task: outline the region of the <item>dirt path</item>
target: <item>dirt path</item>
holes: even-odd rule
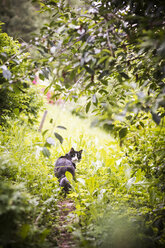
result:
[[[66,200],[63,200],[58,203],[59,213],[59,232],[60,234],[57,240],[58,247],[61,248],[72,248],[76,247],[76,244],[71,233],[67,230],[67,226],[71,221],[72,220],[68,220],[67,216],[73,211],[75,210],[74,202],[68,199],[64,199]]]

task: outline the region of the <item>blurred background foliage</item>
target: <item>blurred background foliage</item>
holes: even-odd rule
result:
[[[32,81],[35,77],[35,68],[34,64],[30,58],[30,54],[27,51],[27,45],[23,46],[16,41],[14,41],[12,37],[10,37],[0,29],[0,103],[1,101],[0,108],[0,123],[1,125],[6,123],[7,117],[17,117],[21,114],[27,115],[30,123],[32,123],[36,119],[39,108],[43,105],[43,101],[41,95],[36,88],[32,85]]]
[[[30,41],[32,32],[36,32],[38,30],[40,23],[42,19],[39,16],[36,11],[39,10],[39,5],[33,5],[31,1],[29,0],[2,0],[0,3],[0,19],[4,24],[2,28],[4,32],[9,33],[7,34],[17,39],[21,42],[26,41],[26,42]]]

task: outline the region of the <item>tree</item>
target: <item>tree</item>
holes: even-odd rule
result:
[[[120,119],[129,111],[137,113],[142,110],[147,112],[151,112],[153,120],[158,124],[164,115],[164,90],[165,86],[164,79],[165,74],[164,69],[165,46],[164,41],[164,35],[165,7],[163,1],[121,1],[84,1],[80,2],[80,8],[75,10],[68,0],[59,2],[55,1],[42,1],[42,10],[50,13],[50,22],[41,29],[39,52],[49,59],[49,64],[52,70],[56,69],[52,84],[55,89],[55,95],[62,91],[66,95],[71,96],[71,88],[74,95],[80,96],[84,94],[89,96],[86,107],[88,112],[92,103],[101,117],[102,121],[109,123],[120,111]]]
[[[0,3],[0,21],[4,22],[3,28],[3,32],[4,31],[8,33],[8,35],[12,36],[21,40],[28,41],[31,39],[31,33],[36,31],[39,25],[38,17],[36,11],[36,9],[34,5],[32,5],[31,0],[2,0]]]

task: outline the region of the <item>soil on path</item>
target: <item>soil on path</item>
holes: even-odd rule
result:
[[[63,200],[58,203],[59,213],[59,232],[60,234],[57,240],[58,247],[61,248],[72,248],[76,247],[76,243],[71,233],[68,231],[67,226],[72,220],[67,218],[70,213],[75,210],[75,207],[74,202],[68,199],[64,199],[66,200]]]

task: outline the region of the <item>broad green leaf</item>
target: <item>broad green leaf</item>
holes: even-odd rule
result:
[[[89,101],[86,106],[86,112],[87,114],[89,110],[91,105],[91,101]]]
[[[60,125],[56,127],[62,129],[67,130],[67,128],[63,126]]]
[[[120,72],[120,74],[123,78],[128,79],[129,79],[129,77],[126,73],[122,72]]]
[[[70,182],[74,179],[73,178],[72,174],[68,171],[67,172],[66,170],[65,175],[69,182]]]
[[[95,84],[92,82],[90,82],[85,88],[85,90],[87,90],[92,86]]]
[[[44,93],[45,94],[47,94],[51,86],[52,85],[49,85],[45,88]]]
[[[140,121],[141,122],[139,122],[142,127],[144,128],[144,123]]]
[[[119,134],[120,139],[124,138],[127,134],[128,130],[125,126],[124,128],[120,129]]]
[[[51,118],[50,121],[51,125],[53,122],[53,118]]]
[[[42,136],[43,136],[50,130],[48,129],[47,129],[42,132]]]
[[[44,68],[40,71],[42,71],[42,73],[46,79],[49,79],[49,73],[50,73],[48,68]]]
[[[103,49],[102,52],[105,52],[110,54],[111,56],[111,51],[107,49]]]
[[[45,147],[43,147],[42,150],[42,152],[44,156],[49,158],[50,156],[50,151]]]
[[[103,57],[99,59],[98,64],[98,65],[102,63],[107,59],[110,57],[108,56],[103,56]]]
[[[18,116],[19,114],[19,108],[15,108],[14,110],[14,114]]]
[[[45,76],[41,73],[39,73],[39,77],[43,82],[45,80]]]
[[[54,134],[56,138],[60,141],[61,145],[63,142],[63,137],[59,134],[55,132]]]

